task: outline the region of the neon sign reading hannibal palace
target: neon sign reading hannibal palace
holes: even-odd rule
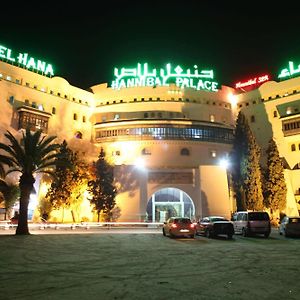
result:
[[[30,69],[34,71],[39,71],[43,73],[45,75],[54,76],[54,73],[52,65],[40,60],[38,60],[32,57],[27,53],[20,53],[19,52],[17,56],[15,56],[13,51],[12,50],[1,45],[0,46],[0,59],[4,60],[3,59],[12,64],[16,63],[27,69]]]
[[[115,80],[112,81],[112,88],[117,89],[141,86],[169,86],[170,83],[174,83],[181,88],[192,88],[199,90],[218,91],[218,83],[214,81],[214,74],[213,70],[202,70],[200,72],[195,64],[193,72],[190,69],[184,70],[178,65],[173,70],[170,63],[167,64],[165,68],[161,68],[159,71],[155,68],[150,70],[147,62],[142,65],[138,63],[136,68],[128,68],[114,69]]]

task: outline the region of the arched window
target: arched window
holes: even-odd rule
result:
[[[54,107],[52,107],[52,114],[56,114],[56,108]]]
[[[75,133],[75,138],[80,139],[82,139],[82,133],[78,131]]]
[[[189,149],[185,148],[182,148],[180,154],[182,155],[189,156],[190,154],[190,153]]]

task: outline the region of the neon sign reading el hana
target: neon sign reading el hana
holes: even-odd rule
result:
[[[254,86],[258,84],[263,84],[261,83],[265,82],[269,80],[269,75],[261,75],[263,76],[256,77],[243,82],[239,82],[235,84],[235,88],[237,89],[240,88],[240,89],[245,87]]]
[[[299,63],[298,68],[296,67],[295,69],[294,64],[294,62],[290,61],[289,60],[289,64],[288,68],[286,68],[282,69],[278,77],[279,78],[283,78],[290,77],[296,74],[300,73],[300,65]]]
[[[172,71],[172,67],[170,63],[168,63],[165,68],[161,68],[159,71],[155,68],[150,70],[147,63],[142,64],[138,63],[136,68],[128,68],[114,69],[115,80],[112,81],[112,88],[117,89],[142,86],[169,86],[170,83],[174,83],[181,88],[192,88],[199,90],[218,91],[218,83],[214,81],[214,74],[213,70],[201,70],[200,72],[195,64],[193,72],[189,69],[184,71],[178,64]]]
[[[16,55],[14,55],[14,52],[10,49],[0,45],[0,59],[3,59],[11,63],[16,63],[20,65],[25,68],[30,69],[34,71],[39,71],[43,73],[45,75],[54,76],[54,73],[52,65],[40,60],[38,60],[32,57],[27,53],[19,53]]]

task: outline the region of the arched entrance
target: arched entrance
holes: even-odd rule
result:
[[[192,200],[188,195],[188,194],[181,190],[176,188],[163,188],[152,195],[147,204],[147,222],[162,222],[166,221],[169,217],[188,217],[193,219],[195,214],[195,209],[194,204]]]

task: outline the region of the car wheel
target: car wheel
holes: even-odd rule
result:
[[[248,235],[247,228],[243,228],[242,231],[242,235],[243,237],[247,237]]]
[[[210,230],[207,229],[205,232],[205,237],[210,238],[212,237]]]
[[[231,233],[227,235],[228,239],[232,239],[233,235],[232,233]]]
[[[161,230],[163,231],[163,236],[166,236],[165,229]]]

